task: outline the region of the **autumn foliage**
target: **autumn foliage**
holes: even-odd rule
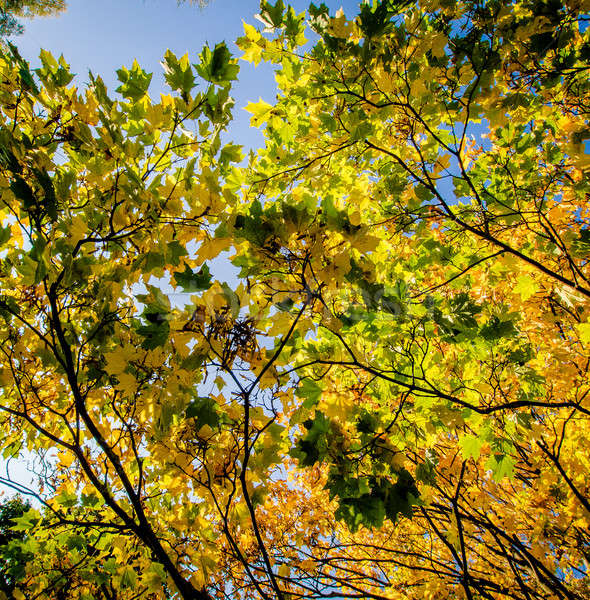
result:
[[[35,506],[16,519],[17,536],[1,550],[12,571],[15,598],[121,599],[307,598],[583,600],[590,592],[587,570],[590,553],[590,385],[590,187],[588,182],[590,6],[585,0],[378,1],[362,4],[357,15],[332,14],[322,5],[300,15],[280,1],[261,4],[260,25],[245,24],[237,58],[221,43],[192,59],[167,53],[163,62],[170,93],[157,101],[148,94],[151,76],[136,63],[117,72],[121,85],[112,95],[98,76],[77,88],[65,61],[41,52],[41,67],[33,71],[12,46],[0,56],[0,403],[4,457],[36,455],[41,474]],[[240,146],[222,143],[231,124],[231,83],[238,75],[238,60],[274,63],[279,91],[275,105],[253,101],[247,107],[266,144],[245,163]],[[229,260],[239,277],[222,276]]]

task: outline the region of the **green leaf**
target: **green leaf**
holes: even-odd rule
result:
[[[436,472],[433,463],[427,460],[427,461],[418,464],[416,468],[416,479],[419,481],[428,485],[434,485],[436,482]]]
[[[357,420],[356,425],[358,431],[365,434],[370,435],[376,433],[379,427],[380,422],[376,415],[370,412],[363,408]]]
[[[392,483],[389,479],[383,478],[370,477],[366,482],[358,478],[346,478],[339,477],[336,471],[332,468],[327,486],[330,490],[330,495],[338,497],[339,504],[335,516],[343,521],[354,531],[361,525],[370,528],[380,528],[386,518],[394,523],[401,514],[411,519],[413,507],[419,503],[419,492],[411,475],[407,470],[403,469],[398,473],[396,482]]]
[[[516,335],[517,331],[512,321],[508,320],[504,321],[500,320],[497,316],[493,316],[481,329],[481,334],[483,338],[489,341],[494,341],[503,337],[510,337]]]
[[[238,296],[225,281],[221,284],[221,288],[223,291],[223,295],[234,319],[240,314],[240,299]]]
[[[152,74],[145,71],[141,68],[136,60],[134,60],[131,70],[124,67],[116,71],[119,81],[123,84],[118,87],[116,91],[122,94],[122,96],[135,102],[141,99],[147,92],[152,78]]]
[[[57,219],[57,208],[58,208],[56,195],[52,180],[51,178],[45,170],[33,169],[33,171],[40,185],[44,192],[44,197],[43,206],[47,214],[54,223]]]
[[[66,541],[66,547],[70,550],[76,549],[77,550],[83,550],[86,546],[86,538],[78,534],[75,534],[68,537]]]
[[[122,588],[126,589],[127,588],[135,588],[137,581],[137,575],[133,567],[129,566],[125,566],[121,574],[120,584]]]
[[[198,430],[205,425],[207,425],[213,428],[217,427],[219,423],[219,415],[216,409],[216,402],[212,398],[206,397],[197,397],[188,406],[185,413],[187,418],[195,418],[196,429]]]
[[[511,456],[503,454],[493,454],[488,460],[485,465],[485,468],[492,470],[494,480],[499,481],[504,478],[511,478],[516,462]]]
[[[235,144],[226,144],[221,150],[219,158],[219,164],[224,167],[228,167],[232,163],[237,163],[241,162],[244,156],[242,152],[242,146]]]
[[[166,256],[167,260],[170,264],[174,266],[178,266],[180,262],[180,258],[188,255],[185,247],[176,240],[168,243],[167,246]]]
[[[386,509],[382,498],[375,497],[369,494],[356,498],[346,498],[341,500],[335,513],[336,518],[345,522],[354,533],[361,524],[369,528],[381,528],[386,517]]]
[[[225,84],[236,79],[240,68],[232,58],[229,50],[224,41],[217,44],[212,52],[208,46],[204,47],[200,55],[201,62],[196,67],[198,74],[207,81],[220,85]]]
[[[459,445],[462,451],[462,455],[464,459],[472,458],[476,460],[479,458],[481,450],[485,442],[485,438],[471,435],[467,435],[459,438]]]
[[[57,60],[46,50],[42,49],[39,56],[43,67],[35,70],[40,79],[47,85],[58,87],[63,87],[67,85],[73,80],[74,76],[69,70],[69,66],[65,61],[63,55]]]
[[[163,269],[166,264],[166,257],[160,252],[148,251],[142,258],[142,263],[143,268],[146,272],[150,272],[159,269]]]
[[[13,143],[12,136],[7,130],[0,131],[0,143],[2,144],[0,147],[0,165],[6,168],[14,174],[18,175],[22,173],[22,167],[14,154],[10,149],[8,145]]]
[[[399,513],[411,519],[413,506],[418,505],[419,493],[412,475],[404,468],[398,475],[398,481],[390,488],[386,488],[385,496],[386,517],[395,523]]]
[[[317,462],[321,462],[328,452],[329,444],[328,434],[331,432],[331,425],[330,421],[323,413],[316,411],[313,420],[308,420],[303,423],[304,427],[308,430],[305,436],[299,439],[290,454],[299,460],[301,466],[311,466]]]
[[[11,182],[10,187],[11,190],[18,199],[23,201],[23,206],[26,211],[36,205],[36,197],[30,185],[20,176],[16,176],[16,178]]]
[[[27,531],[31,529],[38,523],[41,521],[41,514],[36,510],[31,508],[21,515],[13,519],[14,525],[10,527],[11,530],[16,532],[21,531]]]
[[[281,301],[276,303],[275,304],[276,307],[283,312],[288,312],[292,309],[294,305],[294,301],[292,298],[288,297]]]
[[[21,312],[18,304],[14,298],[10,296],[2,295],[0,298],[0,314],[5,320],[9,321],[13,315],[17,315]]]
[[[170,327],[167,313],[153,312],[144,312],[143,315],[147,323],[136,328],[137,333],[141,336],[145,338],[141,343],[141,347],[145,349],[153,349],[165,345],[170,332]]]
[[[25,90],[29,90],[35,93],[35,94],[39,94],[39,90],[36,84],[32,74],[29,69],[29,64],[23,60],[21,68],[20,67],[19,71],[21,82]]]
[[[186,101],[188,95],[195,86],[195,78],[188,57],[186,53],[179,61],[171,51],[167,50],[164,56],[164,61],[160,64],[164,67],[165,79],[171,89],[180,91]]]
[[[174,281],[176,286],[182,287],[184,291],[190,293],[207,290],[211,287],[211,275],[208,266],[205,264],[198,272],[194,272],[186,264],[184,272],[174,272]]]
[[[285,8],[283,0],[278,0],[273,4],[272,4],[266,0],[262,0],[260,4],[260,11],[259,18],[268,25],[277,28],[281,26],[283,21],[283,15]]]
[[[11,239],[11,227],[8,225],[5,227],[0,226],[0,246],[1,246]]]
[[[161,289],[155,286],[147,285],[148,294],[139,294],[136,296],[138,301],[147,305],[146,312],[163,313],[168,313],[170,310],[170,302]]]
[[[200,352],[196,351],[190,354],[189,356],[182,360],[181,365],[182,368],[189,371],[193,371],[197,369],[202,366],[205,357]]]
[[[313,379],[306,378],[301,381],[296,393],[299,398],[303,399],[303,406],[306,408],[310,408],[316,405],[320,400],[323,390]]]
[[[385,34],[390,28],[392,17],[398,15],[413,4],[413,0],[376,0],[363,3],[360,8],[360,16],[359,20],[360,28],[368,39],[377,36]]]

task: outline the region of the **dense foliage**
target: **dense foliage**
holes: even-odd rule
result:
[[[28,557],[23,557],[23,546],[22,541],[25,535],[23,531],[18,529],[18,519],[23,517],[27,511],[31,509],[31,505],[19,496],[16,496],[7,500],[0,505],[0,592],[9,598],[14,592],[16,583],[24,573]]]
[[[587,1],[437,1],[364,3],[354,18],[313,6],[300,16],[281,2],[261,5],[262,32],[247,23],[238,44],[246,61],[275,63],[279,91],[275,104],[251,102],[252,126],[264,128],[265,146],[244,163],[240,147],[220,142],[231,119],[230,85],[239,71],[225,44],[203,49],[196,64],[167,52],[163,62],[171,92],[156,102],[148,94],[151,76],[136,63],[117,72],[121,85],[113,97],[96,76],[84,91],[74,87],[67,64],[43,51],[36,72],[12,48],[0,57],[1,212],[0,399],[4,457],[33,452],[45,466],[36,508],[23,513],[11,549],[24,557],[14,598],[354,598],[581,599],[588,596],[590,464],[585,448],[589,438],[590,253],[588,124],[590,39]],[[228,259],[239,269],[238,280],[222,281]],[[313,28],[314,47],[306,46],[306,26]]]
[[[65,9],[65,0],[3,0],[0,3],[0,36],[2,38],[22,33],[24,28],[18,18],[31,18],[35,16],[42,16],[53,15]]]

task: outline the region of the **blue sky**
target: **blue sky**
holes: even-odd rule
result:
[[[206,42],[212,46],[224,39],[234,54],[240,52],[232,42],[243,33],[242,21],[260,25],[254,18],[259,6],[258,0],[213,0],[202,10],[188,3],[177,5],[176,0],[69,0],[67,11],[59,16],[25,21],[25,33],[13,39],[23,56],[37,66],[40,47],[58,56],[62,53],[76,74],[79,86],[87,81],[88,70],[101,75],[111,91],[116,85],[115,71],[123,65],[130,65],[135,57],[143,68],[154,73],[150,92],[156,96],[163,87],[162,69],[159,63],[168,48],[180,56],[187,52],[193,61],[197,63],[197,56]],[[256,68],[241,60],[241,71],[239,80],[234,87],[233,95],[236,99],[235,120],[228,138],[247,147],[256,147],[263,141],[260,132],[249,128],[249,115],[241,109],[251,100],[257,101],[259,96],[271,103],[276,95],[271,66],[261,64]],[[356,15],[359,0],[324,1],[333,13],[342,5],[347,15]],[[294,0],[290,3],[299,13],[309,5],[308,1]]]

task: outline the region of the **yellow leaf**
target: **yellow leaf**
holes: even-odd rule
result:
[[[81,240],[85,238],[87,230],[87,225],[85,221],[79,216],[74,216],[72,220],[68,235],[69,239],[74,246]]]
[[[361,215],[360,211],[357,210],[353,212],[353,213],[349,215],[349,219],[351,223],[353,226],[357,226],[361,224]]]
[[[252,63],[256,66],[260,63],[262,56],[263,52],[263,48],[256,43],[252,42],[243,50],[243,54],[241,58],[245,61]]]
[[[281,564],[278,569],[278,573],[280,577],[288,577],[290,574],[290,569],[288,565],[289,564]]]
[[[391,74],[387,72],[383,69],[376,70],[374,76],[378,87],[380,91],[384,93],[388,93],[394,91],[396,88],[395,82]]]
[[[194,572],[191,576],[190,581],[193,586],[198,589],[199,589],[203,588],[206,583],[205,576],[202,570],[201,570]]]
[[[348,38],[351,33],[353,29],[353,22],[348,22],[341,7],[337,12],[334,18],[332,18],[330,23],[329,30],[330,35],[335,37],[344,39]]]
[[[258,127],[267,120],[270,115],[271,111],[273,110],[273,106],[264,101],[260,98],[258,103],[249,102],[243,109],[248,112],[252,113],[250,124],[254,127]]]
[[[412,81],[411,87],[410,96],[415,97],[423,95],[427,90],[423,76],[421,76]]]
[[[273,336],[280,335],[286,333],[291,325],[293,318],[289,313],[285,312],[280,312],[272,317],[272,325],[268,331],[268,335]]]
[[[526,275],[521,275],[517,280],[517,284],[514,288],[514,292],[520,294],[522,300],[525,301],[527,300],[537,292],[537,288],[535,280],[531,277]]]
[[[118,375],[124,372],[128,365],[130,358],[123,347],[118,347],[113,351],[105,354],[106,363],[105,368],[106,372],[112,375]]]
[[[577,329],[579,334],[580,341],[586,344],[590,343],[590,323],[586,322],[587,323],[581,323],[577,325]]]
[[[350,253],[346,251],[341,252],[334,256],[334,265],[339,269],[343,269],[347,273],[350,269]]]
[[[130,374],[126,373],[120,373],[116,375],[119,383],[116,387],[123,392],[125,396],[130,396],[134,395],[137,389],[137,382],[134,376]]]
[[[354,241],[354,247],[360,252],[364,254],[365,253],[373,251],[376,249],[380,241],[377,237],[369,235],[358,235]]]
[[[23,236],[22,229],[19,223],[15,223],[10,225],[11,233],[11,243],[20,248],[22,248],[23,244]]]
[[[227,250],[230,242],[227,238],[214,238],[212,239],[203,241],[198,251],[198,264],[216,257],[224,250]]]
[[[439,33],[434,37],[432,41],[432,45],[431,50],[434,57],[440,57],[444,56],[445,52],[445,48],[447,41],[447,36],[443,33]]]
[[[245,33],[247,38],[252,42],[256,42],[261,39],[261,35],[253,26],[248,24],[244,22],[243,24]]]

